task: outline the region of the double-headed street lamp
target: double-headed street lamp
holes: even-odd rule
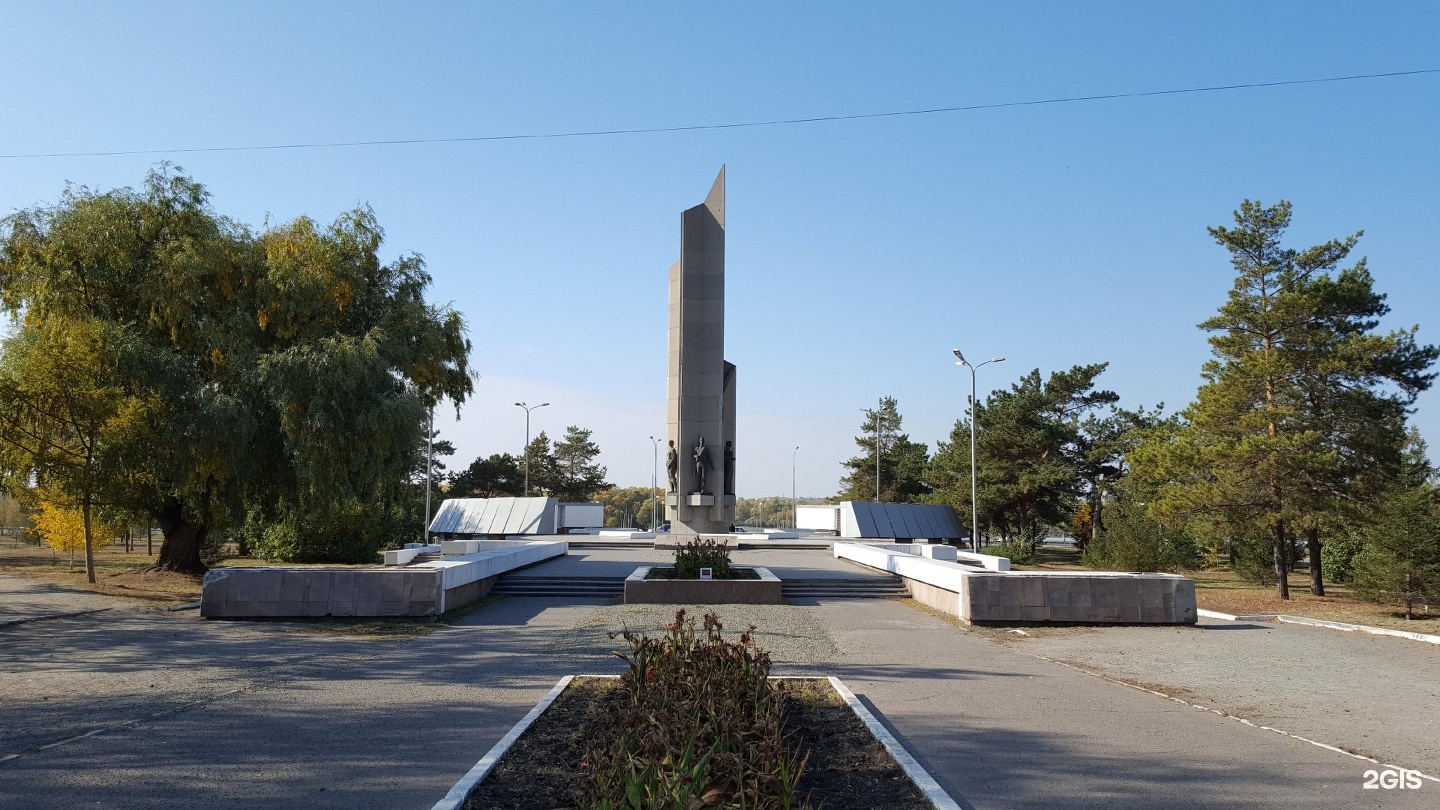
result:
[[[530,412],[535,409],[547,406],[551,403],[546,402],[535,406],[528,406],[523,402],[517,402],[515,405],[524,409],[526,413],[526,432],[524,462],[525,477],[524,486],[525,495],[528,497],[530,493],[529,484],[530,433]]]
[[[972,548],[978,553],[980,546],[980,536],[978,520],[978,502],[976,450],[976,435],[978,427],[976,423],[976,370],[983,365],[1005,361],[1004,357],[997,356],[976,366],[969,363],[959,349],[955,348],[953,353],[957,359],[957,365],[963,365],[970,369],[972,384],[970,418],[971,471],[972,493]]]

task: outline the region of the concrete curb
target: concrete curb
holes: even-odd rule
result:
[[[561,678],[553,688],[503,737],[447,792],[446,796],[433,806],[431,810],[461,810],[470,792],[493,768],[514,743],[559,696],[576,676],[568,675]]]
[[[828,675],[827,679],[835,690],[843,697],[847,704],[865,724],[872,734],[884,745],[891,755],[937,810],[962,810],[959,806],[934,779],[868,710],[848,688],[836,677]]]
[[[1440,635],[1426,634],[1400,630],[1287,615],[1268,615],[1264,614],[1248,615],[1236,615],[1201,609],[1197,609],[1198,617],[1234,621],[1273,621],[1332,629],[1350,632],[1361,632],[1371,634],[1403,638],[1433,644],[1440,644]]]
[[[1279,615],[1278,621],[1286,623],[1306,625],[1352,632],[1358,631],[1370,634],[1398,637],[1433,644],[1440,644],[1440,635],[1427,634],[1362,625],[1353,624],[1286,615]]]
[[[1229,614],[1203,609],[1197,609],[1197,616],[1201,618],[1207,618],[1224,620],[1229,621],[1260,621],[1267,622],[1276,620],[1277,616],[1272,614],[1254,614],[1250,615],[1242,614]]]
[[[595,678],[618,678],[618,675],[568,675],[561,678],[551,690],[447,792],[446,796],[434,805],[430,810],[461,810],[472,790],[485,778],[514,743],[564,691],[576,677]],[[881,742],[904,771],[937,810],[962,810],[959,806],[932,777],[837,677],[825,676],[827,680],[849,707],[865,724],[874,737]],[[780,676],[770,675],[771,679],[802,678],[805,676]]]
[[[32,622],[81,616],[107,611],[111,608],[99,608],[86,610],[36,616],[10,620],[0,621],[0,628],[8,627]]]

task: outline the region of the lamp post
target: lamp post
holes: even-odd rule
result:
[[[1005,357],[997,356],[976,366],[969,363],[959,349],[955,348],[953,353],[957,359],[957,365],[962,365],[970,369],[972,384],[970,416],[971,473],[972,493],[972,549],[978,553],[980,546],[980,534],[978,520],[978,501],[976,449],[976,436],[978,428],[976,421],[976,369],[985,365],[1004,361]]]
[[[652,442],[652,471],[651,514],[650,531],[655,532],[658,520],[658,495],[656,491],[658,484],[658,440],[653,435],[649,437]]]
[[[433,487],[433,403],[427,411],[427,454],[426,477],[425,508],[425,525],[423,537],[424,543],[428,546],[430,542],[431,506],[431,491]]]
[[[796,488],[795,484],[796,478],[796,457],[800,448],[797,445],[792,452],[792,529],[798,529],[798,500],[796,496]]]
[[[525,451],[524,465],[525,473],[524,490],[526,498],[530,495],[529,482],[530,430],[530,412],[535,409],[547,406],[551,403],[546,402],[535,406],[528,406],[523,402],[517,402],[515,405],[525,410],[526,416],[526,428]]]

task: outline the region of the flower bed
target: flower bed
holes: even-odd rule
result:
[[[879,810],[918,810],[934,806],[840,694],[826,679],[769,679],[769,658],[743,633],[737,642],[725,642],[714,614],[706,616],[703,637],[681,611],[662,637],[627,634],[629,671],[620,678],[575,678],[508,750],[483,781],[470,792],[463,807],[512,809],[722,807],[773,808],[875,808]]]

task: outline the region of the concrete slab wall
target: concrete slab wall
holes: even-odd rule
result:
[[[884,547],[878,544],[835,543],[834,555],[902,576],[918,601],[944,611],[953,602],[955,615],[972,622],[1050,622],[1164,624],[1194,624],[1198,617],[1193,581],[1177,575],[1106,572],[1052,572],[976,571],[954,563],[911,555],[898,550],[903,544]]]
[[[205,575],[200,614],[208,618],[391,617],[432,618],[486,595],[500,574],[566,553],[569,545],[563,541],[508,542],[490,540],[493,549],[405,567],[369,568],[218,568]]]
[[[206,574],[202,592],[201,615],[210,618],[266,618],[378,616],[399,617],[426,617],[439,615],[443,601],[440,574],[433,570],[394,568],[355,569],[277,568],[218,568]]]

